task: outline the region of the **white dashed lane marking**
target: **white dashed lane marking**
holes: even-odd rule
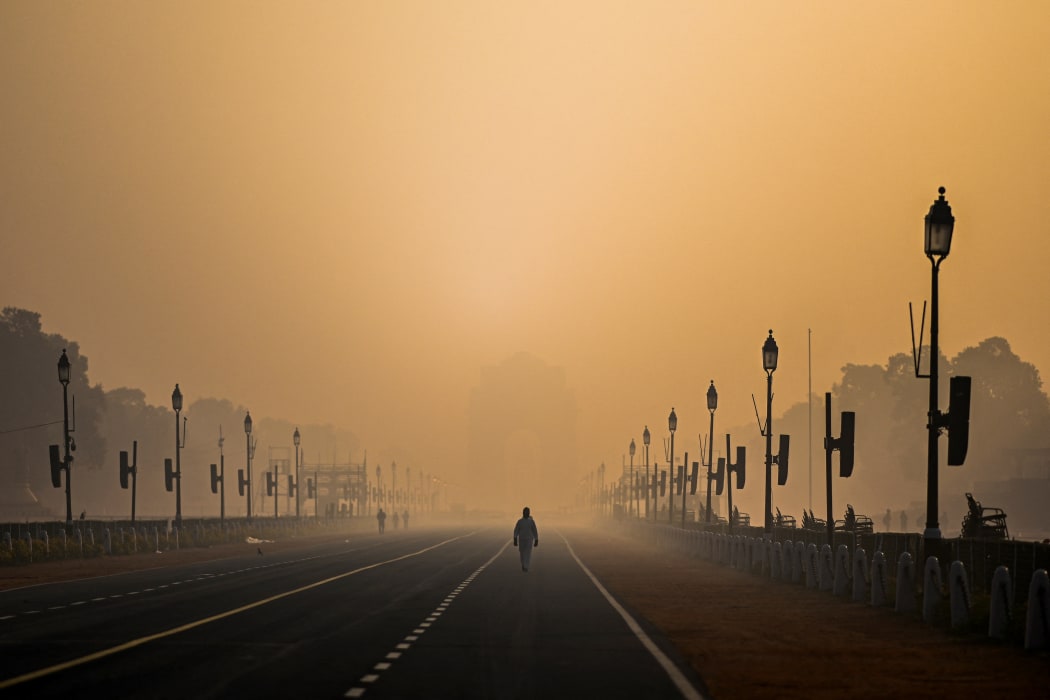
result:
[[[125,596],[133,596],[165,589],[170,587],[212,579],[227,575],[308,561],[319,558],[319,556],[312,556],[299,559],[281,561],[261,566],[224,572],[216,574],[210,573],[202,573],[194,578],[159,585],[155,588],[146,588],[140,591],[129,591],[125,593],[112,594],[107,597],[98,597],[90,599],[90,602],[103,602],[108,600],[119,599]],[[48,607],[46,611],[55,611],[62,610],[68,607],[82,605],[89,601],[73,601],[67,605],[59,605]],[[18,614],[9,614],[0,617],[0,621],[18,618]],[[25,611],[21,615],[37,614],[42,611]]]
[[[492,558],[476,570],[454,589],[452,593],[443,599],[442,603],[421,622],[410,634],[405,636],[404,641],[395,645],[395,650],[386,654],[385,659],[396,660],[400,658],[403,652],[411,648],[410,642],[418,641],[420,635],[424,634],[449,606],[456,596],[465,590],[468,584],[506,550],[509,543],[506,543]],[[346,698],[359,698],[364,696],[367,688],[360,686],[353,686],[343,694]],[[379,674],[372,673],[362,676],[359,682],[363,684],[373,684],[380,678]],[[380,671],[386,671],[392,669],[393,663],[381,662],[373,665],[373,670]]]

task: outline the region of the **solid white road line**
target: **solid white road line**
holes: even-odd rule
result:
[[[0,680],[0,690],[98,660],[151,642],[178,634],[267,604],[363,572],[419,555],[476,533],[470,533],[448,539],[417,551],[365,566],[272,596],[214,615],[194,621],[160,632],[142,637],[102,650],[11,678]]]
[[[707,700],[686,678],[672,661],[667,657],[644,631],[637,622],[610,594],[578,557],[566,538],[559,532],[559,536],[563,539],[570,553],[580,567],[613,608],[621,615],[628,627],[656,660],[668,675],[671,680],[687,700]]]

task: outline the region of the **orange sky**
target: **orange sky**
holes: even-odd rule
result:
[[[355,431],[373,454],[411,453],[424,469],[452,472],[464,458],[468,399],[482,369],[523,350],[564,369],[579,406],[578,472],[615,462],[645,424],[663,429],[672,405],[689,436],[707,428],[704,393],[711,378],[720,391],[719,427],[754,425],[750,394],[765,391],[759,350],[770,327],[781,347],[775,410],[807,398],[807,329],[813,329],[813,391],[827,391],[845,363],[879,363],[911,347],[906,303],[929,298],[929,264],[922,254],[922,218],[943,184],[957,219],[954,250],[941,269],[941,343],[948,356],[989,336],[1004,335],[1021,357],[1049,374],[1046,194],[1050,186],[1050,3],[1034,2],[693,2],[3,3],[0,7],[0,231],[4,264],[0,304],[42,312],[45,328],[80,342],[94,383],[142,388],[150,401],[165,406],[177,380],[187,398],[226,397],[257,415],[339,424]]]

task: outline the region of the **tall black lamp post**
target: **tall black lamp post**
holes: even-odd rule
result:
[[[941,540],[938,519],[938,439],[944,424],[938,406],[938,336],[939,328],[938,283],[939,266],[950,251],[954,226],[954,219],[949,204],[945,199],[945,188],[940,186],[938,199],[934,201],[925,219],[924,251],[931,264],[932,271],[930,345],[928,440],[928,467],[927,514],[924,540]]]
[[[705,521],[707,523],[711,523],[711,511],[712,507],[711,496],[712,467],[713,457],[713,438],[714,416],[717,406],[717,393],[714,384],[712,379],[706,396],[707,400],[707,407],[710,413],[709,451],[707,462],[707,491]]]
[[[175,454],[175,472],[174,472],[176,496],[176,503],[175,526],[181,529],[181,470],[180,453],[181,449],[184,445],[184,439],[185,431],[180,428],[180,413],[183,407],[183,397],[178,384],[176,384],[171,397],[172,405],[176,415],[175,426],[175,445],[176,449]]]
[[[376,490],[377,512],[380,508],[380,502],[385,500],[384,495],[381,477],[381,467],[378,463],[376,466]]]
[[[675,469],[674,456],[674,437],[677,426],[677,417],[673,407],[668,419],[668,425],[670,434],[669,483],[670,481],[668,492],[669,497],[668,501],[669,505],[669,524],[673,524],[674,492]]]
[[[777,368],[778,360],[778,348],[770,328],[769,335],[763,344],[762,353],[763,368],[767,375],[766,419],[765,430],[766,445],[765,454],[765,488],[764,511],[764,533],[768,536],[772,536],[772,511],[771,484],[773,459],[772,452],[772,430],[771,423],[772,391],[772,376]]]
[[[245,483],[246,489],[246,497],[247,519],[250,523],[252,516],[252,477],[251,470],[253,451],[251,436],[252,432],[252,420],[250,416],[250,412],[246,412],[246,416],[244,422],[244,428],[246,436],[246,460],[247,478]]]
[[[646,478],[647,476],[645,496],[646,508],[646,519],[649,519],[649,490],[652,489],[653,493],[653,508],[654,520],[656,511],[655,494],[655,474],[656,470],[654,465],[654,480],[650,484],[649,473],[649,466],[648,455],[651,436],[646,425],[643,434],[643,444],[645,448]]]
[[[630,463],[629,474],[630,472],[631,494],[631,507],[634,511],[633,515],[638,516],[637,507],[637,486],[633,464],[634,457],[636,452],[636,446],[633,437],[629,446]]]
[[[301,499],[299,486],[300,482],[299,450],[301,442],[301,436],[297,426],[293,434],[293,440],[295,452],[295,474],[296,512],[296,517],[300,519],[300,505]]]
[[[599,500],[600,514],[604,516],[605,514],[606,499],[605,486],[605,471],[606,469],[604,461],[599,465]]]
[[[64,445],[64,455],[61,468],[65,473],[66,481],[65,488],[66,510],[66,524],[72,524],[71,491],[71,464],[73,460],[71,455],[72,447],[72,440],[69,427],[68,392],[68,385],[70,381],[70,362],[64,348],[58,362],[58,378],[63,387],[63,399],[64,419],[63,423]],[[53,472],[53,481],[55,476]]]
[[[220,452],[220,471],[219,475],[220,495],[220,526],[224,531],[225,511],[225,491],[224,468],[224,438],[222,432],[221,424],[220,426],[218,444]]]

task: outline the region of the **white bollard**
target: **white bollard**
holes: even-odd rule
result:
[[[874,553],[872,563],[870,581],[871,579],[871,605],[874,607],[880,607],[886,604],[888,599],[887,580],[886,573],[887,565],[884,553],[880,549]]]
[[[988,635],[992,638],[1002,640],[1006,638],[1009,626],[1012,620],[1013,592],[1010,574],[1006,566],[1000,565],[994,573],[991,586],[991,599],[989,613]]]
[[[792,561],[792,582],[797,583],[802,583],[805,575],[805,561],[807,548],[803,541],[796,541]]]
[[[1050,645],[1050,599],[1050,579],[1045,569],[1039,569],[1033,573],[1029,591],[1025,633],[1025,651],[1045,649]]]
[[[783,550],[781,542],[774,542],[772,545],[772,553],[770,559],[770,576],[774,579],[781,579],[782,561],[782,554]]]
[[[831,548],[829,544],[825,544],[820,548],[818,564],[818,586],[820,591],[831,591],[833,587],[833,581],[834,575]]]
[[[847,545],[839,545],[836,552],[833,583],[833,594],[837,596],[842,596],[846,595],[850,581],[850,569],[849,565],[850,557]]]
[[[852,583],[852,600],[855,602],[864,602],[867,596],[867,584],[868,574],[866,556],[866,551],[862,548],[858,547],[854,553]]]
[[[811,543],[806,549],[805,566],[805,580],[807,588],[816,588],[818,585],[818,555],[816,545]]]
[[[924,567],[923,602],[922,616],[924,621],[933,622],[942,597],[941,589],[943,584],[941,570],[938,559],[933,556],[929,556]]]
[[[915,595],[915,569],[913,560],[909,552],[903,552],[898,560],[895,611],[899,613],[909,613],[914,611],[916,606]]]
[[[964,565],[961,561],[956,560],[950,565],[949,576],[949,584],[951,627],[955,629],[962,629],[966,627],[969,621],[970,593]]]
[[[786,540],[782,543],[781,550],[781,562],[780,569],[782,581],[790,581],[791,577],[791,556],[794,548],[791,540]]]

